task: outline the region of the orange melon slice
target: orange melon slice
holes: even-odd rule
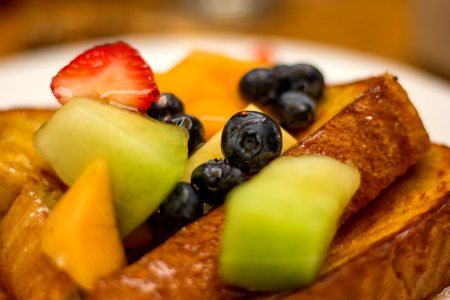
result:
[[[155,78],[161,92],[171,92],[178,96],[184,104],[186,113],[191,114],[199,118],[205,128],[205,138],[208,139],[215,133],[222,129],[230,117],[243,109],[249,104],[239,96],[238,86],[239,82],[245,73],[254,68],[267,66],[267,63],[259,61],[241,61],[217,54],[199,51],[194,51],[177,65],[166,73],[162,74],[156,74]]]
[[[60,268],[64,270],[84,289],[90,290],[98,279],[108,275],[124,266],[126,261],[123,247],[120,238],[115,216],[110,185],[107,162],[100,157],[91,162],[79,178],[55,206],[48,219],[43,232],[42,245],[44,252],[51,257]]]

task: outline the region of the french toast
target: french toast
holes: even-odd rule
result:
[[[361,171],[364,182],[342,219],[342,223],[371,200],[424,154],[429,146],[428,137],[418,116],[403,90],[391,75],[385,75],[350,84],[328,87],[317,109],[317,121],[307,130],[296,134],[297,139],[302,142],[289,154],[314,153],[328,154],[344,161],[351,160]],[[218,240],[225,213],[224,208],[220,207],[168,240],[165,244],[146,255],[142,260],[116,275],[100,282],[90,299],[136,299],[152,297],[196,299],[215,298],[230,298],[252,296],[242,291],[223,286],[216,277],[217,259],[219,246]],[[78,299],[75,284],[45,256],[39,247],[40,234],[45,223],[46,214],[42,213],[28,220],[24,216],[48,210],[48,206],[42,207],[36,204],[35,191],[40,191],[40,200],[51,199],[66,188],[54,176],[49,168],[35,156],[31,145],[32,130],[29,130],[29,140],[21,151],[31,153],[26,160],[16,160],[23,176],[15,182],[17,187],[11,195],[19,194],[22,187],[22,192],[0,226],[0,278],[12,296],[17,299]],[[0,182],[10,174],[0,174]],[[201,251],[194,251],[196,246],[203,247]],[[46,268],[42,275],[37,271],[42,268]],[[168,89],[174,81],[167,80]],[[32,112],[26,111],[22,122],[26,122],[26,114]],[[48,111],[42,122],[52,114]],[[329,258],[324,267],[332,265]],[[435,282],[445,283],[445,279],[441,278]],[[338,143],[330,143],[329,138],[334,139]],[[197,89],[195,97],[201,97]],[[7,166],[11,167],[13,163],[9,160]],[[20,164],[32,166],[27,169]],[[29,273],[30,266],[36,269]],[[27,202],[33,202],[29,209]],[[179,80],[186,80],[184,75]]]
[[[15,109],[0,113],[0,143],[3,155],[0,159],[0,205],[2,209],[0,219],[4,218],[0,224],[0,272],[3,286],[14,299],[67,299],[60,296],[65,290],[69,295],[77,287],[68,276],[57,269],[56,265],[42,252],[40,244],[40,237],[44,222],[52,205],[67,187],[55,176],[52,170],[46,162],[37,157],[32,142],[32,137],[35,131],[53,114],[53,110],[35,109]],[[18,251],[18,249],[27,249],[27,251]]]
[[[57,268],[56,264],[44,253],[41,247],[41,236],[44,225],[51,208],[63,193],[64,189],[55,181],[47,178],[42,180],[30,179],[26,182],[19,196],[14,202],[9,211],[2,221],[0,228],[0,270],[2,282],[13,299],[65,299],[70,300],[80,299],[77,293],[78,287],[69,276]]]
[[[342,161],[350,161],[360,170],[362,183],[341,217],[341,223],[345,222],[349,217],[373,199],[380,191],[388,186],[397,176],[402,174],[425,153],[429,145],[428,136],[414,107],[410,102],[408,96],[395,77],[385,73],[384,76],[376,77],[366,81],[367,87],[353,102],[344,107],[346,101],[335,102],[333,105],[324,100],[318,108],[319,119],[308,130],[297,135],[300,145],[288,151],[286,155],[296,156],[307,153],[325,154]],[[330,113],[336,113],[332,118]]]
[[[0,158],[0,222],[15,200],[20,194],[23,186],[28,182],[44,178],[43,174],[52,174],[51,168],[43,161],[37,158],[32,143],[32,135],[42,124],[46,120],[52,115],[53,110],[37,109],[18,109],[7,111],[1,113],[0,122],[0,147],[2,154]],[[4,286],[0,284],[0,299],[4,300],[8,299]],[[55,176],[49,175],[53,178]]]
[[[24,110],[18,109],[3,112],[1,113],[0,122],[0,147],[2,154],[0,157],[0,220],[8,210],[13,201],[17,198],[25,182],[32,178],[36,179],[41,178],[43,173],[51,172],[51,170],[43,161],[38,159],[32,144],[32,135],[42,124],[46,120],[54,113],[50,110],[36,110],[30,109]]]
[[[386,75],[357,83],[365,86],[365,91],[336,114],[322,120],[323,124],[319,124],[318,130],[305,139],[300,139],[299,145],[288,151],[287,155],[299,155],[303,153],[314,153],[332,156],[343,161],[350,161],[360,170],[362,179],[359,189],[345,211],[342,221],[346,220],[359,209],[364,206],[412,165],[427,151],[429,144],[428,136],[415,110],[404,91],[392,76]],[[163,244],[146,255],[139,261],[118,274],[100,282],[90,299],[114,299],[114,297],[129,299],[161,298],[186,299],[213,299],[226,297],[233,295],[234,291],[226,288],[217,277],[220,232],[226,216],[225,209],[220,207],[188,226]],[[325,97],[322,104],[324,111],[328,106],[326,101],[332,101]]]
[[[450,175],[447,170],[450,166],[450,148],[434,144],[424,157],[404,175],[400,177],[367,206],[341,227],[334,240],[322,269],[320,277],[310,286],[304,289],[283,294],[255,294],[224,286],[216,276],[217,245],[219,241],[211,238],[221,230],[223,207],[212,211],[207,221],[194,223],[191,230],[185,230],[173,238],[171,242],[163,245],[124,272],[100,282],[97,289],[88,299],[244,299],[252,298],[309,299],[423,299],[430,298],[450,283],[450,251]],[[185,259],[197,255],[194,262]],[[161,252],[169,253],[171,257],[164,257]],[[186,238],[190,238],[191,243],[186,243]]]
[[[279,299],[426,299],[436,294],[450,283],[450,172],[450,148],[439,145],[433,145],[426,155],[404,175],[400,177],[386,190],[381,193],[378,198],[361,210],[356,215],[340,228],[335,238],[323,267],[321,276],[310,286],[302,290],[280,295]]]

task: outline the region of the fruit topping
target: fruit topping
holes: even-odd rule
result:
[[[290,130],[296,130],[303,129],[307,127],[314,121],[315,115],[315,103],[313,98],[307,94],[303,92],[295,91],[289,91],[282,94],[273,104],[273,111],[280,121],[281,125]]]
[[[243,76],[239,84],[239,89],[242,96],[248,100],[255,101],[260,103],[269,105],[281,124],[289,130],[301,130],[311,125],[315,117],[315,102],[322,96],[324,87],[324,81],[322,73],[316,68],[310,65],[304,64],[297,64],[292,66],[282,65],[275,66],[271,69],[255,68]]]
[[[198,118],[192,115],[184,113],[184,106],[182,102],[178,97],[171,93],[163,93],[158,101],[152,104],[152,105],[147,111],[147,115],[155,119],[178,126],[185,129],[189,132],[189,139],[188,143],[189,155],[192,153],[204,143],[204,127]]]
[[[221,240],[221,250],[219,260],[219,275],[225,283],[252,290],[280,291],[300,287],[309,283],[317,276],[324,258],[337,228],[337,223],[343,210],[359,186],[360,176],[357,168],[325,156],[306,155],[295,157],[279,157],[251,179],[232,190],[228,195],[225,202],[227,214]]]
[[[234,115],[226,124],[222,133],[221,148],[225,158],[230,164],[240,168],[243,172],[251,174],[259,171],[272,160],[280,155],[282,146],[281,130],[277,123],[264,113],[253,111],[243,111]]]
[[[183,102],[185,106],[185,112],[195,116],[201,121],[205,129],[205,139],[207,140],[214,134],[222,129],[229,118],[237,112],[242,110],[249,104],[239,96],[238,85],[240,80],[245,73],[254,68],[260,66],[265,66],[266,63],[259,61],[247,61],[237,60],[223,55],[199,51],[194,51],[174,67],[164,74],[155,74],[158,85],[161,91],[173,91]]]
[[[192,173],[191,182],[198,190],[204,202],[211,205],[218,205],[223,202],[227,193],[234,187],[241,183],[246,179],[244,174],[240,169],[229,164],[223,160],[209,160],[196,168]]]
[[[64,270],[82,287],[88,290],[92,288],[97,280],[110,274],[122,268],[126,263],[124,251],[117,227],[112,196],[107,161],[101,158],[95,158],[87,167],[69,190],[62,197],[55,206],[49,216],[45,225],[42,236],[42,246],[45,253],[50,256],[59,267]]]
[[[167,121],[168,123],[176,125],[187,130],[189,134],[188,147],[189,155],[192,153],[204,143],[204,130],[203,126],[199,120],[194,116],[186,114],[179,114],[168,118]]]
[[[306,64],[297,64],[292,66],[282,65],[275,66],[271,69],[264,69],[258,68],[250,71],[242,77],[239,86],[240,93],[246,99],[269,105],[277,116],[281,124],[290,130],[297,130],[304,129],[313,123],[315,116],[315,103],[322,96],[324,88],[324,79],[322,74],[316,67]]]
[[[95,47],[86,51],[78,56],[62,69],[58,73],[52,80],[51,87],[53,93],[60,103],[64,104],[74,97],[87,97],[100,100],[116,106],[144,112],[159,98],[159,91],[155,82],[153,73],[151,68],[144,60],[136,49],[124,42],[117,42],[112,44],[107,44]]]
[[[277,83],[275,79],[273,71],[271,69],[261,68],[255,68],[244,75],[239,84],[239,88],[242,96],[249,101],[260,103],[264,103],[268,102],[272,93],[276,91],[277,87]]]
[[[158,101],[154,102],[147,111],[147,115],[155,119],[162,121],[166,121],[169,117],[180,114],[184,114],[184,105],[178,97],[171,93],[162,93]]]
[[[290,73],[289,77],[291,86],[289,90],[299,91],[303,91],[311,96],[315,99],[318,99],[322,96],[324,88],[324,79],[322,73],[318,69],[311,65],[307,64],[297,64],[290,67]]]
[[[59,176],[66,184],[72,185],[79,176],[84,168],[94,157],[101,156],[107,160],[110,166],[113,197],[118,218],[120,232],[124,236],[144,221],[159,205],[170,192],[184,173],[187,160],[187,143],[188,135],[186,130],[155,120],[134,112],[120,109],[93,100],[77,98],[70,101],[59,109],[39,131],[34,135],[34,144],[37,151],[44,159],[48,161]]]
[[[191,179],[191,175],[194,169],[201,164],[209,160],[220,159],[225,159],[222,152],[221,147],[222,129],[220,131],[213,135],[207,142],[191,155],[188,161],[185,174],[182,179],[185,181],[189,181]],[[290,134],[285,130],[281,127],[282,139],[282,149],[281,153],[285,152],[298,143],[296,139]],[[259,108],[252,104],[250,104],[243,110],[248,111],[261,111]]]
[[[175,185],[175,187],[170,194],[162,203],[160,207],[160,217],[165,228],[166,229],[171,232],[175,232],[197,219],[203,215],[203,203],[194,187],[190,184],[185,182],[180,182]]]
[[[279,95],[287,91],[291,90],[292,85],[291,82],[291,70],[290,66],[286,65],[276,65],[278,66],[274,66],[272,70],[276,81],[277,82],[276,91],[276,95]]]
[[[317,100],[322,96],[324,88],[324,79],[322,74],[318,69],[311,65],[307,64],[297,64],[292,66],[284,65],[277,65],[271,69],[265,68],[256,68],[251,70],[243,76],[239,84],[239,89],[242,96],[249,101],[254,101],[260,103],[268,103],[277,98],[286,91],[302,91]]]

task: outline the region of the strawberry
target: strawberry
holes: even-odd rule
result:
[[[115,43],[102,45],[90,49],[78,56],[66,66],[52,79],[51,88],[54,95],[62,105],[67,102],[74,96],[94,98],[108,103],[113,105],[143,112],[147,110],[153,102],[157,101],[160,93],[156,84],[152,70],[137,51],[125,42],[120,41]]]

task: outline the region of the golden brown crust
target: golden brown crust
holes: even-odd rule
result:
[[[450,284],[450,211],[450,148],[434,144],[425,157],[370,204],[362,210],[339,230],[328,255],[320,278],[310,287],[281,297],[285,299],[425,299],[437,294],[441,289]]]
[[[290,155],[298,155],[305,152],[314,152],[333,156],[345,160],[350,160],[361,169],[363,179],[360,194],[356,204],[349,209],[352,213],[366,203],[397,177],[405,172],[408,166],[416,162],[429,146],[428,137],[416,112],[403,90],[391,76],[387,75],[358,84],[368,90],[330,121],[331,116],[322,117],[321,121],[326,125],[321,126],[316,134],[305,140],[294,150],[290,151]],[[138,262],[112,277],[101,281],[89,299],[203,299],[236,298],[249,296],[246,292],[225,287],[217,277],[217,260],[219,253],[219,238],[225,215],[224,209],[220,207],[208,215],[188,226],[165,243],[145,256]],[[353,88],[348,85],[336,89]],[[377,180],[372,187],[371,179]],[[329,100],[325,99],[324,108]],[[355,95],[354,90],[348,95]],[[334,105],[332,109],[339,111]]]
[[[219,238],[224,222],[224,207],[222,206],[209,213],[208,218],[202,218],[200,222],[195,222],[178,233],[167,242],[147,254],[139,261],[118,274],[100,282],[95,290],[88,299],[211,299],[215,300],[223,287],[216,275],[217,265],[217,260],[219,253]]]
[[[450,193],[450,148],[434,145],[424,158],[370,204],[351,219],[340,229],[332,245],[320,276],[313,285],[305,289],[285,294],[271,295],[275,298],[298,299],[417,299],[430,298],[450,283]],[[171,240],[147,255],[140,261],[123,272],[99,283],[97,290],[87,299],[237,299],[270,296],[253,294],[224,286],[216,276],[219,236],[224,219],[222,208],[213,211],[207,222],[195,222],[190,229],[182,231]]]
[[[9,211],[0,224],[0,276],[2,283],[12,298],[28,300],[61,300],[76,299],[77,288],[68,275],[58,269],[51,259],[47,257],[41,248],[41,234],[50,209],[59,198],[63,192],[60,186],[44,179],[39,181],[30,178],[25,185],[20,195],[14,202]]]
[[[410,102],[406,93],[393,77],[385,74],[384,80],[377,82],[357,98],[354,102],[347,106],[310,136],[300,142],[299,146],[292,149],[286,154],[295,156],[308,153],[324,154],[343,161],[351,161],[359,170],[361,174],[361,183],[357,192],[342,215],[341,220],[343,222],[374,198],[378,193],[389,185],[397,177],[402,174],[424,154],[429,147],[429,138],[414,107]]]
[[[70,278],[58,269],[42,251],[40,246],[41,234],[50,206],[65,188],[53,173],[48,165],[36,156],[32,143],[32,137],[34,132],[53,114],[53,110],[23,109],[17,109],[0,112],[0,147],[1,151],[0,162],[0,218],[8,211],[0,225],[0,278],[5,288],[13,299],[67,299],[75,296],[76,287]]]
[[[32,143],[32,135],[54,112],[50,110],[20,109],[6,111],[0,112],[0,215],[0,220],[7,211],[14,200],[19,194],[24,183],[31,178],[39,179],[42,172],[48,172],[50,169],[43,164],[41,166],[36,156]]]
[[[449,236],[450,194],[440,200],[447,202],[435,210],[431,210],[428,215],[420,216],[419,222],[410,225],[392,239],[387,239],[355,257],[350,261],[322,277],[310,287],[304,290],[284,296],[280,296],[279,299],[390,299],[424,299],[431,298],[450,283],[448,272],[450,265],[450,259],[448,254],[450,243],[447,237]]]

